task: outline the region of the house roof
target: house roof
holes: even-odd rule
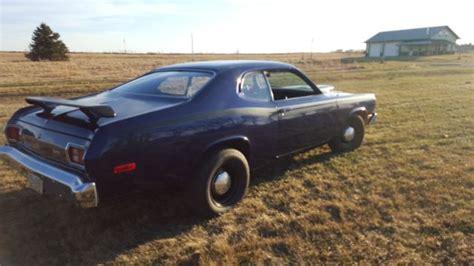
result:
[[[375,35],[365,42],[376,42],[399,41],[406,41],[423,40],[427,40],[432,39],[433,36],[437,34],[442,30],[446,29],[450,31],[458,40],[459,36],[447,26],[438,26],[436,27],[428,27],[412,29],[391,31],[380,32]]]

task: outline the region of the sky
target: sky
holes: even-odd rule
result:
[[[339,49],[365,49],[364,41],[381,31],[433,26],[449,25],[461,38],[458,43],[474,43],[474,0],[430,0],[391,0],[387,1],[373,0],[328,0],[324,1],[310,0],[195,0],[178,0],[174,1],[162,0],[149,1],[141,0],[0,0],[0,51],[27,51],[33,30],[43,21],[61,35],[62,39],[72,52],[123,52],[126,48],[127,52],[190,53],[193,46],[194,53],[275,53],[298,52],[327,52]]]

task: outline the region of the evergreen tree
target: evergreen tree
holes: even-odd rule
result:
[[[50,27],[44,23],[42,23],[34,30],[32,38],[32,42],[30,45],[30,52],[24,55],[28,58],[33,61],[47,60],[56,61],[68,60],[67,54],[69,51],[65,44],[60,40],[59,41],[60,35],[57,33],[52,31]]]

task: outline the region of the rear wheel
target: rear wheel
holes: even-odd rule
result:
[[[356,149],[361,146],[363,141],[365,132],[364,121],[360,116],[356,115],[349,118],[346,125],[343,129],[341,133],[328,143],[333,152],[348,152]]]
[[[226,212],[235,206],[242,199],[246,192],[249,184],[249,168],[248,163],[245,157],[240,151],[233,149],[224,149],[215,152],[202,163],[197,174],[189,188],[190,198],[190,203],[194,211],[206,216],[210,216],[222,214]]]

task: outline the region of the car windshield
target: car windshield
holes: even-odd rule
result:
[[[180,71],[166,71],[162,72],[157,72],[146,75],[119,86],[113,90],[116,92],[160,96],[181,96],[190,97],[203,88],[212,77],[212,73],[202,72]]]

